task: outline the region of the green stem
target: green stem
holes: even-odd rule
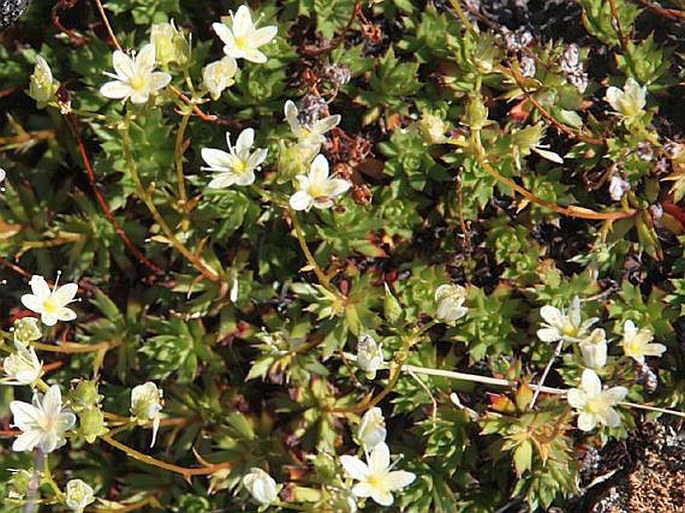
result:
[[[176,168],[178,187],[179,200],[185,213],[187,198],[183,168],[183,158],[184,150],[183,146],[185,137],[185,133],[191,116],[192,116],[192,110],[183,115],[177,134],[175,148],[176,164]]]
[[[296,212],[289,208],[288,211],[292,220],[295,234],[299,244],[310,267],[312,267],[321,285],[332,294],[338,298],[342,298],[341,294],[332,284],[315,259],[308,246],[300,223]]]
[[[189,250],[175,235],[162,216],[155,205],[152,196],[143,184],[136,168],[131,149],[131,143],[129,131],[130,121],[127,113],[122,130],[123,144],[123,150],[126,162],[140,198],[145,204],[155,220],[160,227],[171,244],[181,254],[207,279],[214,283],[218,283],[222,282],[220,275],[200,258]]]
[[[471,34],[473,36],[477,38],[479,36],[479,32],[471,22],[463,9],[459,3],[459,0],[450,0],[450,2],[460,20],[464,26]]]
[[[181,475],[187,480],[196,475],[208,475],[216,472],[219,470],[229,468],[229,463],[211,464],[205,467],[193,468],[184,467],[162,461],[142,453],[116,440],[108,434],[100,437],[101,440],[114,447],[120,450],[129,456],[143,463],[165,470]]]

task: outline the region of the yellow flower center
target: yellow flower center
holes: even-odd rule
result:
[[[563,326],[561,331],[563,335],[568,336],[573,336],[577,335],[577,328],[572,323],[567,321]]]
[[[234,161],[233,168],[233,172],[236,174],[241,174],[245,173],[247,169],[247,165],[244,161],[239,159],[235,159]]]
[[[146,81],[144,77],[138,76],[134,76],[130,81],[130,87],[135,90],[140,92],[144,90],[146,85]]]
[[[241,37],[235,37],[235,46],[239,49],[244,49],[247,47],[247,43],[248,39],[246,35]]]
[[[56,423],[56,418],[51,416],[42,416],[38,421],[39,426],[45,431],[49,431],[53,429]]]
[[[376,489],[382,488],[382,480],[383,482],[382,476],[380,476],[376,474],[371,474],[367,479],[368,485]]]
[[[606,408],[605,402],[598,398],[592,398],[587,401],[586,410],[590,413],[597,414],[601,414]]]
[[[53,299],[49,298],[43,301],[43,309],[45,313],[50,314],[56,314],[58,309],[58,305],[55,303]]]

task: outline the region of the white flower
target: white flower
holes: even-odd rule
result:
[[[162,403],[163,391],[157,388],[156,384],[152,382],[147,382],[133,388],[131,395],[131,406],[130,410],[133,417],[139,424],[144,424],[149,421],[153,421],[153,429],[151,447],[155,444],[157,433],[160,423],[160,413],[162,409]]]
[[[393,491],[397,491],[411,484],[416,478],[415,474],[405,471],[392,471],[392,465],[390,465],[390,454],[388,446],[383,442],[378,444],[367,458],[367,464],[357,457],[346,455],[341,456],[341,464],[349,476],[360,482],[353,486],[352,491],[354,495],[361,498],[370,497],[378,504],[382,506],[389,506],[393,504]]]
[[[85,508],[95,500],[92,486],[79,479],[72,479],[66,483],[66,495],[65,500],[66,506],[76,513],[80,513],[84,511]]]
[[[606,365],[607,359],[607,349],[606,334],[604,330],[596,327],[588,337],[580,341],[579,346],[586,367],[593,369],[600,369]]]
[[[627,320],[624,324],[624,332],[623,339],[621,343],[625,355],[634,359],[639,363],[644,364],[645,360],[645,356],[655,356],[659,357],[668,349],[663,344],[655,343],[650,343],[653,339],[653,334],[650,330],[645,328],[637,329],[633,321]]]
[[[246,128],[238,137],[234,148],[231,143],[230,133],[226,132],[226,140],[230,153],[219,149],[207,148],[202,149],[201,154],[203,159],[209,166],[201,168],[217,174],[209,183],[209,188],[225,188],[234,184],[245,186],[252,184],[255,179],[254,170],[266,159],[267,149],[256,149],[252,154],[250,152],[254,143],[254,132],[253,128]]]
[[[290,206],[296,211],[308,210],[313,206],[319,209],[324,209],[332,206],[335,198],[345,193],[352,186],[347,180],[334,178],[329,178],[329,164],[325,157],[320,154],[312,162],[308,175],[300,174],[295,177],[298,183],[298,191],[293,194],[290,198]]]
[[[246,5],[241,5],[235,13],[231,12],[232,25],[231,28],[222,23],[213,23],[212,27],[216,33],[225,45],[223,50],[226,55],[237,59],[244,59],[256,63],[263,63],[267,61],[267,58],[258,48],[268,43],[275,37],[278,30],[276,26],[268,26],[258,29],[252,20],[250,12]]]
[[[65,433],[75,425],[76,419],[74,413],[63,407],[60,389],[57,385],[52,385],[44,395],[36,393],[31,404],[20,401],[12,401],[9,406],[14,417],[13,426],[17,427],[23,432],[15,440],[11,449],[16,452],[30,451],[37,447],[45,453],[49,453],[62,446],[66,443]]]
[[[314,146],[318,148],[325,140],[325,134],[339,124],[341,117],[340,115],[334,115],[323,118],[317,121],[310,127],[301,124],[298,119],[298,110],[292,100],[286,101],[284,110],[286,119],[290,126],[293,133],[301,143],[310,146]]]
[[[3,364],[3,369],[7,377],[0,379],[0,383],[10,385],[31,385],[39,378],[42,372],[42,364],[39,360],[33,347],[27,347],[19,343],[15,343],[16,351],[4,359]]]
[[[592,431],[599,423],[613,428],[620,425],[620,416],[613,407],[623,400],[629,391],[621,386],[603,390],[601,382],[594,370],[587,369],[583,372],[579,388],[569,389],[567,398],[568,402],[578,413],[578,428],[584,431]]]
[[[1,166],[0,168],[0,182],[4,181],[6,177],[6,172]]]
[[[638,82],[631,77],[629,77],[626,82],[623,90],[613,86],[609,87],[606,92],[605,99],[617,113],[628,121],[634,120],[641,115],[646,104],[646,95],[647,91],[645,86],[640,86]]]
[[[452,323],[467,314],[468,308],[463,306],[466,299],[466,290],[463,286],[449,284],[445,284],[437,287],[434,297],[437,306],[435,315],[436,319],[446,323]]]
[[[382,344],[378,344],[369,334],[364,333],[360,335],[358,340],[357,355],[357,364],[359,368],[365,371],[368,378],[372,380],[376,373],[383,363],[383,359]]]
[[[385,441],[387,433],[385,421],[382,411],[379,407],[374,407],[367,411],[363,416],[357,430],[357,440],[367,453],[380,443]]]
[[[38,275],[33,275],[29,283],[33,294],[24,294],[21,298],[22,304],[27,308],[41,315],[41,321],[48,326],[53,326],[59,321],[70,321],[76,319],[76,313],[71,309],[66,306],[75,301],[75,296],[78,290],[77,283],[70,283],[58,287],[59,275],[56,281],[52,291],[43,277]]]
[[[543,342],[553,342],[561,340],[570,341],[576,341],[585,337],[589,328],[597,322],[599,318],[591,318],[581,323],[581,311],[579,298],[575,296],[570,307],[568,314],[558,308],[548,305],[542,307],[540,311],[541,316],[545,322],[542,328],[537,331],[537,335]]]
[[[224,90],[234,84],[234,77],[237,71],[237,62],[231,57],[227,56],[220,60],[210,63],[204,68],[202,73],[203,77],[203,84],[214,100],[218,100]]]
[[[619,176],[613,175],[610,180],[609,185],[609,195],[613,201],[620,201],[626,192],[631,190],[630,184]]]
[[[167,86],[171,81],[171,75],[164,72],[154,72],[155,64],[155,46],[147,43],[133,59],[121,51],[117,50],[113,53],[113,66],[116,74],[104,73],[115,80],[105,83],[100,89],[100,93],[104,96],[111,99],[121,99],[125,101],[129,98],[133,104],[143,104],[147,102],[150,96]]]
[[[263,505],[270,505],[278,500],[279,487],[275,481],[268,473],[261,469],[256,467],[250,469],[250,472],[243,477],[243,485],[257,502]]]
[[[169,23],[154,23],[151,28],[151,33],[150,42],[154,45],[155,49],[156,61],[162,66],[167,66],[171,63],[175,63],[180,66],[184,66],[190,58],[191,54],[191,49],[190,44],[183,34],[177,29],[173,20]]]
[[[51,101],[55,99],[56,92],[59,86],[58,82],[54,80],[52,72],[46,60],[42,56],[37,55],[33,74],[31,74],[28,95],[37,102],[38,108],[43,108]]]

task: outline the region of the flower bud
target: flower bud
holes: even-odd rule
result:
[[[364,333],[360,335],[358,340],[357,357],[357,364],[360,369],[366,371],[366,376],[372,380],[383,362],[382,344],[377,343],[369,334]]]
[[[38,108],[42,109],[49,103],[56,99],[56,94],[59,84],[53,77],[52,72],[46,60],[38,54],[36,57],[36,63],[34,68],[34,72],[30,78],[30,82],[28,94],[32,98],[37,102]]]
[[[401,305],[398,300],[393,294],[386,282],[384,285],[385,290],[384,305],[384,314],[386,319],[390,322],[394,324],[401,320],[403,314],[403,310]]]
[[[31,342],[39,340],[42,336],[42,331],[38,324],[39,320],[33,317],[25,317],[14,322],[13,330],[14,340],[15,344],[20,344],[26,347]]]
[[[93,443],[99,437],[107,433],[110,430],[106,427],[103,413],[98,406],[95,408],[87,409],[82,411],[78,414],[79,418],[79,426],[78,433],[85,438],[88,443]]]
[[[203,84],[210,94],[213,100],[218,100],[224,90],[234,84],[234,77],[237,71],[237,62],[231,57],[224,57],[223,59],[210,63],[204,68],[202,73],[203,77]]]
[[[439,321],[447,323],[452,323],[466,315],[468,308],[463,306],[466,299],[466,289],[458,285],[445,284],[438,287],[435,293],[436,310],[435,317]]]
[[[484,104],[481,97],[477,96],[470,99],[466,108],[466,122],[469,127],[474,130],[480,130],[485,126],[488,118],[488,110]]]
[[[160,422],[160,413],[162,409],[162,403],[163,391],[156,386],[153,382],[147,382],[133,388],[131,395],[131,406],[130,410],[133,417],[139,425],[145,424],[149,421],[153,421],[153,431],[151,447],[155,444],[156,437]]]
[[[15,343],[16,351],[4,359],[3,364],[3,369],[7,377],[1,379],[2,384],[19,385],[31,385],[41,376],[42,370],[42,363],[39,361],[34,348]]]
[[[598,370],[605,366],[607,361],[607,348],[606,335],[604,329],[596,328],[592,332],[588,337],[580,341],[579,345],[585,366],[591,369]]]
[[[363,447],[365,451],[370,452],[376,445],[385,441],[387,433],[385,421],[381,408],[375,407],[366,412],[362,418],[357,431],[357,442]]]
[[[278,500],[279,487],[271,476],[266,472],[259,468],[251,468],[249,473],[243,477],[243,484],[255,501],[263,505],[270,505]]]
[[[155,48],[156,61],[163,67],[167,67],[169,64],[174,63],[181,67],[185,66],[190,59],[191,53],[191,49],[190,44],[183,34],[176,28],[172,19],[171,23],[156,23],[152,25],[151,34],[151,42]]]
[[[311,164],[319,151],[321,145],[317,145],[306,143],[300,143],[287,146],[281,140],[278,157],[278,181],[282,183],[292,180],[298,175],[302,174],[306,175],[310,168]]]
[[[85,508],[95,500],[92,487],[80,479],[73,479],[67,482],[66,489],[65,503],[68,508],[77,513],[83,512]]]
[[[103,396],[98,393],[98,385],[97,381],[91,380],[81,380],[76,387],[70,392],[71,404],[73,410],[77,412],[94,408],[97,408]]]

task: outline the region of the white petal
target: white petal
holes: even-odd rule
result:
[[[243,186],[247,186],[252,184],[255,180],[255,175],[253,171],[245,171],[236,176],[235,181],[236,185]]]
[[[562,338],[560,333],[558,329],[549,327],[547,328],[542,328],[537,331],[537,335],[539,339],[545,342],[554,342],[559,340]]]
[[[12,450],[16,452],[30,451],[34,449],[40,442],[42,437],[42,431],[36,430],[32,430],[25,432],[18,436],[13,443]]]
[[[155,72],[150,75],[149,82],[149,86],[152,91],[156,91],[164,88],[170,83],[172,78],[170,74],[163,72]]]
[[[31,404],[21,401],[11,401],[9,406],[13,416],[13,425],[24,431],[31,429],[38,425],[44,414],[37,408]]]
[[[59,319],[56,315],[43,312],[41,312],[41,322],[47,326],[52,326],[56,325]]]
[[[370,497],[374,493],[374,489],[368,483],[364,482],[360,482],[352,487],[351,492],[356,496],[362,498]]]
[[[620,416],[617,411],[613,408],[608,408],[604,414],[603,421],[607,426],[612,428],[617,427],[621,424],[621,420]]]
[[[101,86],[100,90],[100,94],[106,98],[115,99],[123,99],[128,97],[133,93],[133,89],[127,84],[120,81],[110,81]]]
[[[388,489],[392,491],[395,490],[399,490],[407,486],[413,482],[416,478],[416,474],[406,471],[393,471],[388,473],[385,479],[385,484]]]
[[[52,385],[45,394],[42,401],[43,408],[46,414],[50,415],[55,414],[61,410],[62,404],[61,392],[58,385]]]
[[[255,31],[250,37],[250,42],[254,47],[258,47],[268,43],[275,37],[278,31],[278,26],[266,26]]]
[[[230,154],[222,150],[211,148],[203,148],[201,151],[201,155],[204,161],[210,166],[214,168],[226,169],[230,169],[232,166],[229,164],[232,162],[232,158]]]
[[[613,387],[603,392],[603,396],[606,397],[611,404],[614,405],[624,400],[628,393],[628,389],[621,386],[616,386],[618,387]]]
[[[329,164],[325,156],[320,154],[315,157],[310,167],[309,176],[310,182],[318,184],[326,181],[329,175]]]
[[[339,124],[341,119],[341,115],[332,115],[317,121],[314,125],[312,131],[317,133],[322,134],[327,132]]]
[[[658,343],[650,343],[645,346],[643,350],[643,354],[647,356],[661,356],[667,349],[665,345]]]
[[[596,427],[597,423],[597,419],[595,415],[590,413],[585,412],[581,412],[578,418],[578,428],[584,431],[592,431]]]
[[[548,305],[544,305],[540,310],[540,315],[549,325],[554,326],[559,326],[563,325],[564,321],[564,316],[558,308]]]
[[[214,189],[221,189],[226,188],[232,186],[236,182],[234,173],[219,173],[209,182],[208,187]]]
[[[346,455],[340,457],[341,463],[347,474],[355,480],[364,481],[369,474],[370,470],[368,466],[357,457]]]
[[[249,157],[247,164],[248,167],[253,169],[262,164],[266,158],[268,150],[266,149],[258,149]]]
[[[382,506],[389,506],[393,504],[394,500],[392,495],[389,491],[383,490],[376,488],[372,488],[372,492],[371,497],[376,503]]]
[[[250,49],[243,52],[243,58],[248,61],[259,64],[267,62],[267,58],[265,54],[264,54],[258,50],[254,49]]]
[[[235,40],[231,31],[227,26],[222,23],[216,22],[212,24],[212,27],[219,38],[227,45],[235,45]]]
[[[552,162],[559,164],[563,164],[564,161],[563,158],[556,153],[555,152],[539,148],[534,147],[530,149],[539,155],[544,158]]]
[[[123,52],[118,50],[113,53],[113,66],[116,73],[119,77],[128,79],[132,78],[135,74],[135,66],[133,60],[127,55]]]
[[[567,396],[567,401],[573,408],[580,409],[584,408],[587,403],[586,397],[584,393],[580,390],[576,389],[569,389]]]
[[[246,5],[241,5],[233,16],[232,31],[236,38],[239,38],[247,35],[249,31],[253,29],[254,25],[253,25],[249,9]]]
[[[368,459],[369,470],[373,473],[381,473],[388,469],[390,465],[390,452],[386,443],[382,442],[377,445],[371,453]]]
[[[299,137],[301,131],[301,127],[299,122],[297,118],[298,111],[295,105],[291,100],[287,100],[284,108],[285,118],[289,124],[294,134]]]
[[[21,298],[21,303],[27,308],[37,313],[41,312],[43,308],[43,302],[44,300],[32,294],[24,294]]]
[[[595,397],[600,395],[602,391],[602,385],[600,379],[594,370],[589,369],[585,369],[582,375],[581,382],[581,386],[584,392],[590,397]]]
[[[351,187],[351,183],[346,180],[342,179],[333,179],[329,181],[328,190],[328,195],[334,197],[338,196],[346,192]]]
[[[142,48],[136,56],[135,60],[136,68],[140,71],[146,70],[151,71],[155,66],[155,47],[152,43],[148,43]]]
[[[44,299],[51,295],[51,291],[45,279],[41,276],[37,275],[33,275],[29,283],[33,294],[38,297]]]
[[[75,283],[69,283],[64,285],[57,288],[52,295],[52,299],[59,305],[65,305],[73,301],[77,293],[78,289],[78,285]]]
[[[307,192],[303,191],[298,191],[291,196],[289,202],[290,206],[297,211],[301,211],[309,209],[312,205],[313,199]]]
[[[251,128],[245,128],[240,134],[237,139],[235,149],[237,154],[242,157],[243,153],[248,153],[254,143],[254,130]]]
[[[66,322],[74,320],[78,317],[75,311],[67,307],[63,307],[58,310],[57,315],[57,320]]]

